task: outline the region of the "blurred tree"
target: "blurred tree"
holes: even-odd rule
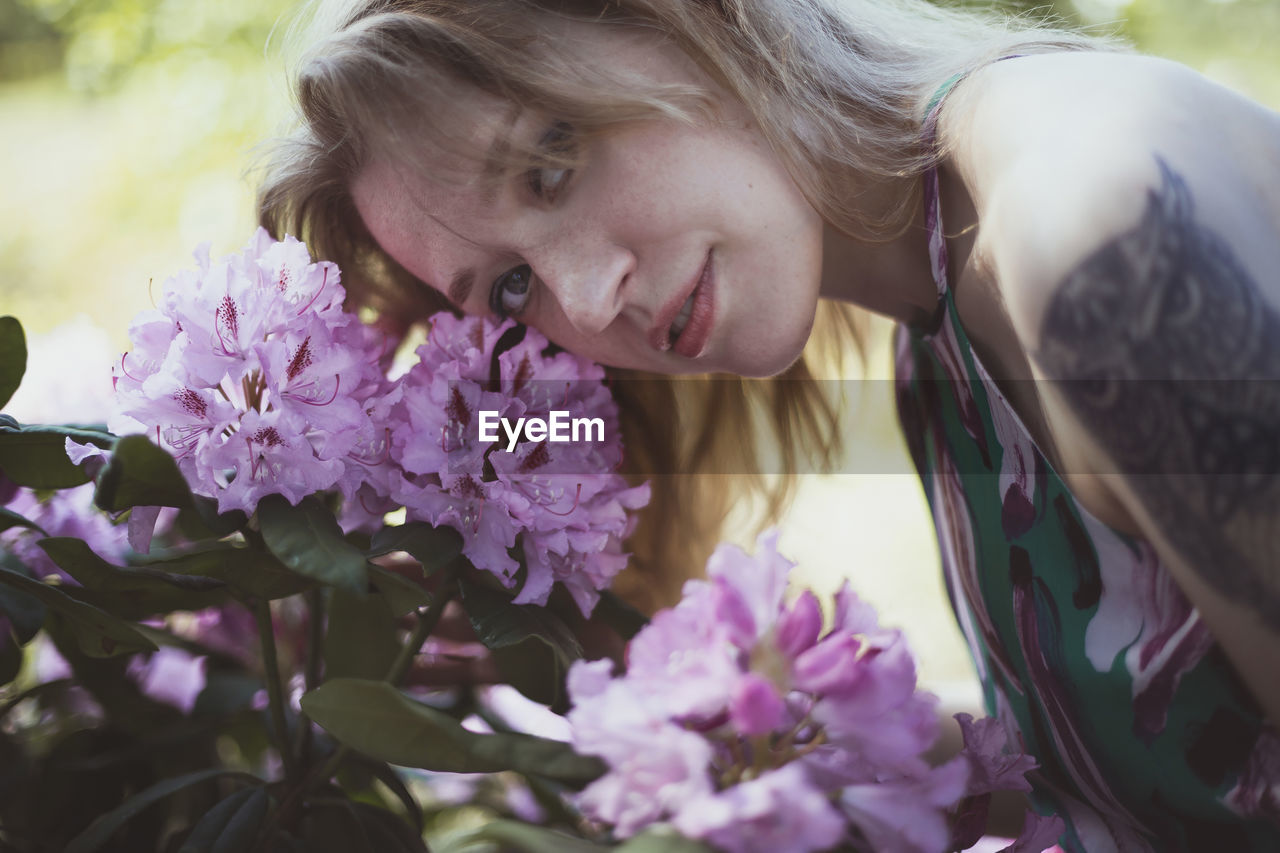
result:
[[[0,0],[0,81],[9,81],[32,77],[53,71],[61,66],[63,59],[63,40],[59,31],[44,18],[36,14],[21,0]]]
[[[42,33],[41,43],[56,51],[61,57],[70,87],[78,92],[101,93],[120,87],[127,77],[149,63],[185,53],[243,54],[247,59],[261,58],[262,48],[280,16],[298,4],[287,0],[221,0],[212,3],[199,0],[0,0],[0,4],[13,9],[15,19]]]
[[[1191,65],[1221,82],[1274,107],[1280,107],[1280,3],[1276,0],[1132,0],[1124,6],[1125,34],[1142,48]]]

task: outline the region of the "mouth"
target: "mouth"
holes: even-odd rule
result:
[[[681,301],[672,300],[664,307],[657,324],[650,333],[650,344],[659,351],[673,350],[677,354],[687,358],[695,358],[702,354],[708,342],[714,319],[714,283],[712,254],[710,250],[696,279],[691,282]]]

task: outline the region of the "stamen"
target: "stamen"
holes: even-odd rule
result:
[[[374,466],[381,464],[389,458],[390,451],[391,435],[390,428],[384,428],[384,438],[380,452],[376,459],[370,459],[352,452],[348,454],[351,458],[355,459],[363,464]]]
[[[132,380],[139,383],[143,380],[139,380],[128,372],[125,366],[125,361],[129,353],[125,352],[121,357],[121,372],[126,376]]]
[[[568,511],[560,512],[548,508],[546,511],[551,514],[563,517],[571,515],[579,506],[582,488],[582,483],[578,483],[577,486],[573,505]]]
[[[306,312],[317,299],[326,286],[328,268],[327,266],[323,269],[322,276],[322,281],[321,285],[311,299],[298,313],[299,316]]]
[[[320,402],[309,399],[305,396],[291,393],[284,395],[308,405],[317,406],[325,406],[330,404],[336,399],[340,386],[340,375],[335,374],[335,387],[332,394],[328,400]]]
[[[256,479],[260,461],[254,453],[252,440],[246,436],[245,441],[249,451],[251,468],[250,469],[250,473],[251,479]]]

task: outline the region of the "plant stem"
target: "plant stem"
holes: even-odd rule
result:
[[[408,673],[423,644],[437,625],[448,603],[454,596],[456,572],[447,571],[438,593],[425,610],[419,610],[414,630],[408,641],[401,649],[396,659],[391,666],[385,679],[392,684],[397,686]]]
[[[308,692],[320,686],[322,659],[325,634],[325,601],[323,589],[318,588],[307,591],[306,598],[308,605],[309,633],[305,677],[305,687]],[[308,763],[308,757],[311,750],[313,731],[311,722],[304,712],[300,711],[294,753],[304,768]]]
[[[456,592],[457,567],[445,568],[438,592],[427,608],[418,610],[415,629],[388,671],[386,681],[397,686],[410,669],[421,647],[438,623],[448,603]],[[340,744],[313,781],[325,781],[332,777],[350,752],[350,747]]]
[[[263,599],[253,602],[253,612],[258,628],[271,716],[276,735],[275,742],[284,767],[286,780],[292,783],[296,778],[296,767],[293,753],[289,746],[283,695],[279,674],[279,669],[270,606],[267,600]]]

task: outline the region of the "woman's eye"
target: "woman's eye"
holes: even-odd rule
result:
[[[547,131],[539,141],[538,148],[550,160],[559,165],[536,166],[527,172],[527,179],[529,187],[534,196],[550,202],[555,199],[574,171],[564,163],[574,156],[575,146],[571,127],[566,122],[556,121]]]
[[[572,170],[565,168],[540,168],[529,170],[528,179],[530,189],[536,197],[542,198],[549,202],[554,200],[570,175]]]
[[[521,265],[505,272],[496,279],[492,286],[489,301],[490,309],[503,320],[510,316],[519,314],[524,308],[528,299],[532,277],[531,268],[527,265]]]

